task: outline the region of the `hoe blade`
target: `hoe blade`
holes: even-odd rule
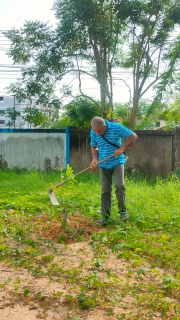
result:
[[[49,190],[49,193],[48,191],[50,199],[53,205],[59,205],[59,203],[57,199],[53,190]]]

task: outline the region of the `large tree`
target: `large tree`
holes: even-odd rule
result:
[[[111,0],[98,0],[94,1],[90,0],[56,0],[54,6],[55,14],[59,21],[57,29],[57,33],[61,42],[65,55],[76,61],[79,75],[83,72],[90,74],[98,81],[100,88],[100,96],[101,106],[104,117],[107,117],[108,110],[113,107],[113,85],[112,68],[119,65],[119,52],[121,43],[120,36],[126,27],[125,21],[127,17],[125,7],[126,6],[125,2],[121,0],[117,1]],[[80,60],[87,61],[90,65],[90,71],[82,71],[78,66],[78,61]],[[120,17],[118,13],[119,8],[124,14]],[[119,6],[117,10],[117,2]]]
[[[159,82],[159,91],[162,92],[166,87],[176,70],[176,66],[180,57],[178,50],[179,46],[178,32],[175,33],[177,27],[180,23],[180,4],[178,1],[170,0],[138,0],[133,4],[133,8],[127,4],[127,11],[129,11],[129,46],[126,46],[124,58],[121,62],[122,67],[132,70],[133,91],[132,108],[130,118],[130,127],[134,129],[136,115],[138,111],[139,102],[142,96],[152,87]],[[119,6],[119,13],[120,19],[123,14]]]
[[[86,74],[90,76],[99,83],[100,89],[100,95],[101,107],[105,118],[110,110],[113,106],[113,87],[112,68],[119,65],[119,52],[121,43],[120,36],[126,27],[125,21],[127,17],[126,4],[124,0],[120,0],[116,1],[112,0],[56,0],[54,4],[55,14],[58,20],[57,28],[53,30],[49,27],[47,23],[35,22],[26,22],[23,27],[18,30],[14,29],[5,33],[12,43],[9,52],[15,63],[33,64],[33,66],[22,70],[23,81],[33,81],[41,83],[41,89],[46,87],[46,84],[53,87],[68,73],[76,74],[79,80],[79,91],[85,97],[82,91],[81,80],[81,75]],[[88,69],[82,69],[79,62],[83,60],[88,65]],[[118,9],[125,13],[120,18]],[[43,92],[48,92],[44,88]],[[129,1],[133,3],[134,0]]]

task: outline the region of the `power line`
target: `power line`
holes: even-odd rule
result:
[[[15,70],[0,70],[0,73],[12,73],[13,74],[14,73],[21,74],[21,71]]]
[[[2,73],[7,74],[9,75],[9,73],[14,74],[16,74],[21,75],[21,71],[15,70],[16,69],[12,70],[0,70],[0,74],[4,74]]]
[[[0,78],[0,80],[8,80],[12,79],[19,80],[16,78]]]
[[[21,65],[23,66],[18,66],[7,64],[0,64],[0,69],[1,67],[12,68],[21,68],[19,69],[24,68],[33,67],[31,66],[27,66]]]

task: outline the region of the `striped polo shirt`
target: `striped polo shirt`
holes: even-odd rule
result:
[[[113,122],[109,122],[105,120],[107,127],[107,129],[104,135],[105,138],[112,143],[113,143],[119,146],[119,147],[122,146],[122,138],[127,138],[132,135],[133,131],[129,129],[118,123]],[[113,146],[112,146],[102,138],[102,136],[95,133],[94,130],[91,130],[90,135],[91,140],[89,144],[93,147],[98,147],[98,162],[108,157],[114,153],[117,148]],[[106,169],[110,169],[115,167],[120,164],[125,164],[126,160],[125,156],[126,155],[122,154],[120,156],[114,157],[103,163],[98,166]]]

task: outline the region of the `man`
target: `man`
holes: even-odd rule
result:
[[[92,151],[92,157],[93,159],[90,165],[91,169],[95,169],[97,167],[97,163],[113,154],[115,156],[99,165],[100,172],[101,190],[101,210],[102,218],[99,222],[103,224],[107,224],[110,216],[111,209],[112,187],[112,178],[114,175],[114,184],[116,191],[116,195],[118,203],[118,210],[122,221],[128,221],[128,216],[125,204],[125,189],[124,174],[125,154],[125,150],[135,142],[138,136],[131,130],[118,123],[113,122],[109,122],[100,117],[93,118],[91,123],[92,129],[90,133],[91,141],[90,143]],[[122,145],[122,138],[127,138],[126,142]]]

